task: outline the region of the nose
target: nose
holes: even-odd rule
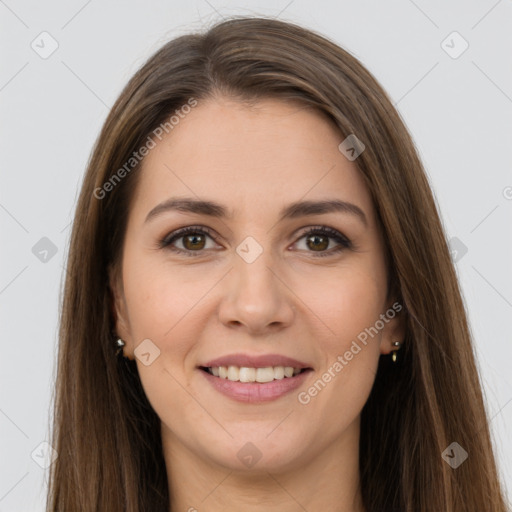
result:
[[[279,331],[292,324],[296,308],[293,307],[293,294],[286,285],[278,270],[272,261],[270,251],[265,251],[254,261],[249,263],[237,255],[234,259],[233,267],[226,277],[224,285],[223,297],[219,309],[219,319],[226,326],[243,330],[252,335],[264,335]]]

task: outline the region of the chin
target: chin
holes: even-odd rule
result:
[[[304,448],[308,443],[302,442],[288,431],[276,432],[269,434],[276,425],[269,429],[265,428],[258,434],[249,435],[242,431],[237,434],[233,433],[234,438],[226,438],[224,442],[215,443],[216,450],[209,455],[213,462],[232,471],[255,474],[256,473],[278,473],[290,470],[300,464],[300,460],[305,456]]]

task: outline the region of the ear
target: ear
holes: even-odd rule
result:
[[[127,313],[127,309],[120,269],[116,266],[110,265],[108,269],[110,304],[110,311],[113,319],[113,323],[116,335],[125,342],[125,346],[123,350],[125,357],[134,358],[131,356],[133,346],[130,333],[131,331]]]
[[[398,341],[403,344],[405,338],[406,328],[405,309],[402,303],[398,301],[390,301],[389,306],[383,314],[385,317],[385,325],[382,334],[380,348],[381,354],[389,354],[396,349],[392,343]]]

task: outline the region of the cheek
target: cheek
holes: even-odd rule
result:
[[[204,266],[171,265],[167,262],[156,262],[132,256],[126,251],[124,282],[129,316],[135,345],[148,338],[155,342],[170,362],[183,363],[188,353],[194,350],[198,336],[211,320],[216,305],[208,305],[208,293],[218,282],[224,271]],[[352,341],[376,322],[383,308],[385,276],[379,262],[360,257],[355,264],[343,264],[336,268],[313,268],[300,265],[283,273],[291,288],[295,290],[297,296],[305,299],[305,305],[297,303],[297,316],[293,321],[298,325],[307,324],[326,365],[334,362],[338,356],[350,349]],[[216,303],[223,298],[214,293]],[[370,345],[378,350],[378,343]],[[295,300],[291,297],[282,300]],[[172,350],[167,349],[171,344]]]
[[[313,387],[305,390],[307,395],[316,402],[314,406],[322,416],[321,410],[342,410],[349,415],[357,415],[367,399],[375,378],[380,352],[381,331],[375,331],[375,326],[383,310],[385,295],[385,288],[379,277],[372,270],[350,268],[337,279],[333,279],[329,288],[315,294],[316,302],[312,309],[319,311],[322,319],[329,329],[326,335],[317,338],[318,347],[322,355],[323,363]]]
[[[144,339],[150,339],[159,350],[159,355],[149,365],[145,365],[137,356],[135,360],[143,389],[152,407],[165,424],[173,424],[178,430],[185,417],[182,412],[177,415],[176,411],[187,411],[187,422],[201,421],[201,411],[191,407],[191,398],[185,389],[188,384],[188,375],[182,368],[196,345],[203,318],[198,314],[201,310],[201,299],[212,285],[212,277],[199,278],[191,272],[185,273],[176,268],[172,269],[168,265],[132,259],[128,253],[125,262],[124,286],[132,335],[135,349]]]
[[[330,275],[328,280],[308,283],[309,294],[311,309],[316,312],[330,330],[331,336],[326,337],[328,341],[327,352],[339,351],[356,339],[358,335],[366,329],[375,324],[383,310],[386,292],[385,285],[385,276],[380,271],[378,263],[374,265],[347,266]]]
[[[180,331],[196,316],[195,311],[204,295],[214,285],[214,280],[211,275],[198,276],[197,272],[177,267],[173,268],[168,264],[159,262],[155,263],[150,261],[132,260],[128,256],[126,260],[124,282],[129,316],[133,334],[135,339],[152,338],[161,342],[175,338],[174,334]]]

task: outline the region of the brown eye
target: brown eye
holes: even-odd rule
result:
[[[205,245],[205,239],[204,235],[200,234],[189,234],[182,237],[184,247],[189,250],[203,249]]]
[[[331,256],[346,249],[352,249],[353,245],[351,241],[335,229],[330,228],[326,226],[320,226],[311,228],[306,232],[302,236],[297,243],[304,238],[305,252],[314,253],[315,257]],[[331,241],[335,241],[338,245],[328,250]]]
[[[207,245],[209,239],[214,240],[214,237],[208,228],[188,227],[176,231],[170,234],[158,243],[160,248],[166,248],[175,252],[185,254],[189,256],[200,255],[207,249],[215,248],[215,244],[212,244],[209,248]]]
[[[168,249],[174,252],[190,256],[199,256],[205,253],[207,249],[215,249],[215,245],[208,247],[208,238],[215,243],[215,237],[209,228],[191,226],[176,231],[170,234],[159,242],[159,247]],[[300,237],[298,243],[304,239],[305,245],[305,249],[300,249],[313,254],[318,257],[331,256],[346,249],[353,249],[354,247],[351,241],[335,229],[324,226],[312,227]],[[338,244],[329,249],[329,247],[333,241]]]
[[[306,242],[309,248],[316,250],[326,250],[329,245],[329,238],[325,236],[321,235],[311,235],[306,239],[307,241]]]

